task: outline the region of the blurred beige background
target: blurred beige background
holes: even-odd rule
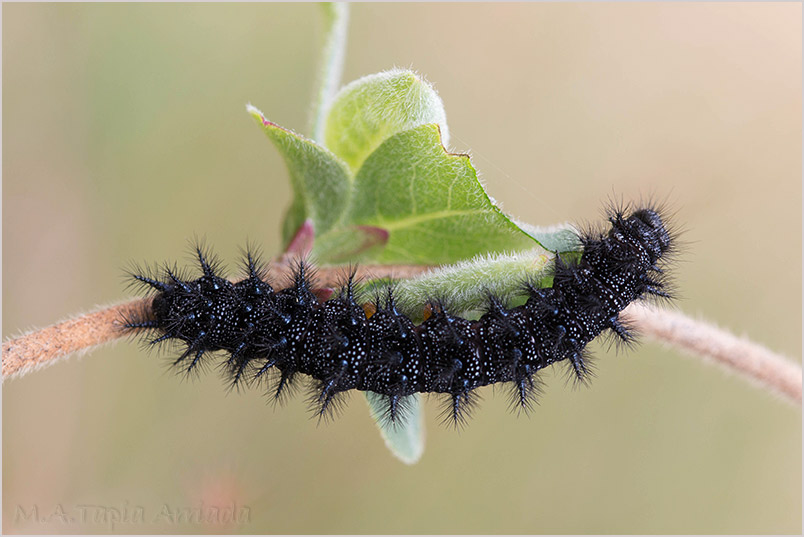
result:
[[[468,428],[459,433],[438,426],[434,401],[427,403],[427,447],[420,464],[407,468],[388,454],[359,396],[334,424],[317,426],[301,397],[274,411],[259,392],[226,394],[214,373],[190,384],[165,372],[164,360],[125,340],[3,385],[3,530],[7,533],[164,533],[799,533],[801,529],[801,411],[718,369],[649,342],[620,356],[596,343],[599,374],[591,389],[573,390],[548,371],[542,404],[529,419],[508,413],[504,396],[491,390]],[[688,246],[676,271],[683,311],[715,322],[801,361],[801,7],[798,3],[552,4],[355,4],[344,81],[395,66],[415,68],[434,84],[445,102],[454,150],[469,150],[490,192],[512,215],[534,224],[596,220],[608,195],[669,197]],[[280,156],[244,110],[249,101],[281,125],[306,133],[322,23],[316,5],[4,4],[3,15],[3,338],[130,296],[122,276],[128,261],[186,260],[187,239],[198,233],[231,263],[248,237],[270,254],[278,252],[280,219],[291,196]],[[201,506],[231,506],[251,508],[247,524],[171,523],[160,513]],[[133,517],[141,507],[145,522],[110,524],[114,509]],[[36,505],[45,521],[20,519]],[[60,507],[74,522],[53,515]]]

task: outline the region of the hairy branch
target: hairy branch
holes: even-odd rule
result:
[[[639,332],[649,337],[708,360],[712,360],[797,404],[802,401],[802,377],[800,365],[744,338],[740,338],[700,320],[696,320],[679,313],[635,303],[622,312]],[[149,299],[140,299],[104,308],[21,336],[3,343],[2,372],[4,379],[22,375],[80,351],[85,351],[128,335],[122,328],[121,321],[127,314],[141,311]],[[358,267],[357,276],[368,278],[392,277],[396,279],[412,278],[428,271],[432,267],[409,265],[392,266],[382,265]],[[344,281],[345,270],[341,267],[324,267],[317,270],[318,284],[323,287],[335,287]],[[275,279],[289,278],[293,270],[292,264],[283,259],[270,267]]]
[[[77,352],[86,352],[97,346],[113,341],[126,335],[122,329],[121,320],[128,315],[134,314],[145,306],[147,299],[140,299],[109,307],[105,307],[89,313],[42,329],[33,331],[2,343],[2,370],[3,380],[31,372]]]
[[[654,308],[641,303],[633,303],[624,312],[639,332],[651,338],[665,343],[672,347],[683,350],[707,360],[711,360],[755,382],[760,386],[783,396],[791,402],[800,404],[802,400],[802,373],[801,366],[745,338],[741,338],[701,320],[696,320],[674,311]]]

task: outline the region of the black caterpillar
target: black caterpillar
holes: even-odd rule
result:
[[[522,284],[528,300],[522,306],[507,308],[498,297],[489,296],[486,312],[476,321],[451,315],[437,300],[429,304],[430,316],[418,326],[397,310],[391,286],[375,299],[368,310],[359,304],[353,273],[334,299],[322,301],[314,293],[309,264],[299,261],[290,287],[276,292],[266,281],[266,270],[249,251],[246,255],[247,278],[234,283],[219,276],[218,264],[197,247],[203,277],[188,281],[166,267],[162,279],[134,272],[133,278],[158,292],[145,312],[124,322],[127,329],[149,329],[158,334],[150,343],[178,339],[187,346],[173,364],[189,372],[195,370],[210,352],[222,350],[227,354],[221,366],[232,385],[261,380],[274,370],[271,392],[278,399],[301,373],[313,378],[311,401],[318,416],[328,415],[342,393],[353,389],[374,392],[387,398],[386,419],[395,424],[404,419],[406,395],[431,392],[448,394],[446,417],[456,424],[462,423],[473,404],[476,387],[507,382],[512,388],[513,401],[520,409],[531,410],[538,391],[537,371],[551,364],[567,360],[571,375],[584,382],[590,374],[586,345],[607,328],[622,342],[633,343],[634,334],[617,316],[629,303],[647,295],[671,298],[662,265],[674,245],[674,234],[665,224],[657,208],[639,208],[626,217],[624,209],[614,209],[607,214],[612,227],[607,232],[585,231],[577,236],[584,249],[579,261],[569,263],[556,255],[551,289]]]

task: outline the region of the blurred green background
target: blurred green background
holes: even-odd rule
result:
[[[3,385],[3,530],[7,533],[215,533],[801,533],[801,411],[721,370],[650,342],[620,355],[597,343],[599,374],[591,389],[571,390],[557,373],[546,372],[547,391],[530,419],[507,412],[505,396],[488,388],[477,415],[460,434],[438,425],[436,401],[427,403],[427,447],[420,464],[407,468],[387,452],[361,398],[355,395],[341,419],[318,427],[300,397],[275,411],[257,391],[227,394],[214,373],[188,383],[166,373],[165,361],[124,340]],[[344,82],[395,66],[414,68],[434,84],[446,106],[454,150],[469,151],[490,193],[511,214],[533,224],[598,221],[606,197],[669,196],[688,246],[675,272],[683,297],[677,306],[801,361],[801,6],[797,4],[604,3],[586,4],[360,4],[353,6]],[[3,4],[3,338],[127,297],[122,269],[131,261],[187,260],[188,237],[201,235],[232,265],[247,237],[277,254],[281,218],[291,195],[281,157],[244,110],[249,101],[281,125],[307,133],[322,27],[317,5],[261,4]],[[245,524],[169,523],[160,513],[201,506],[232,506],[250,508]],[[142,507],[145,522],[108,524],[114,509],[133,513]],[[20,519],[36,505],[44,521]],[[60,508],[75,521],[51,515]]]

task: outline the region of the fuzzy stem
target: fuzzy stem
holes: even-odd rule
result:
[[[420,277],[399,282],[395,289],[398,306],[411,317],[421,316],[421,311],[413,311],[407,306],[419,307],[434,298],[443,301],[448,307],[460,312],[482,309],[486,305],[489,294],[504,300],[523,293],[523,282],[538,283],[543,276],[549,276],[547,267],[554,260],[554,255],[541,249],[537,249],[507,254],[493,254],[477,256],[469,260],[436,269]]]
[[[801,405],[802,397],[802,373],[801,366],[788,359],[744,338],[740,338],[701,320],[696,320],[674,311],[654,308],[641,303],[633,303],[623,313],[640,333],[678,349],[686,351],[707,361],[711,360],[771,391],[783,396],[790,402]]]
[[[325,120],[332,101],[339,87],[342,74],[346,47],[349,12],[349,3],[323,3],[321,7],[324,15],[325,37],[318,77],[318,86],[313,113],[311,133],[312,139],[321,145],[324,145],[324,132]]]
[[[148,299],[140,299],[109,307],[105,307],[89,313],[39,330],[33,331],[2,343],[2,370],[3,380],[31,372],[77,352],[85,352],[95,347],[115,340],[126,335],[120,323],[123,318],[141,311]]]

